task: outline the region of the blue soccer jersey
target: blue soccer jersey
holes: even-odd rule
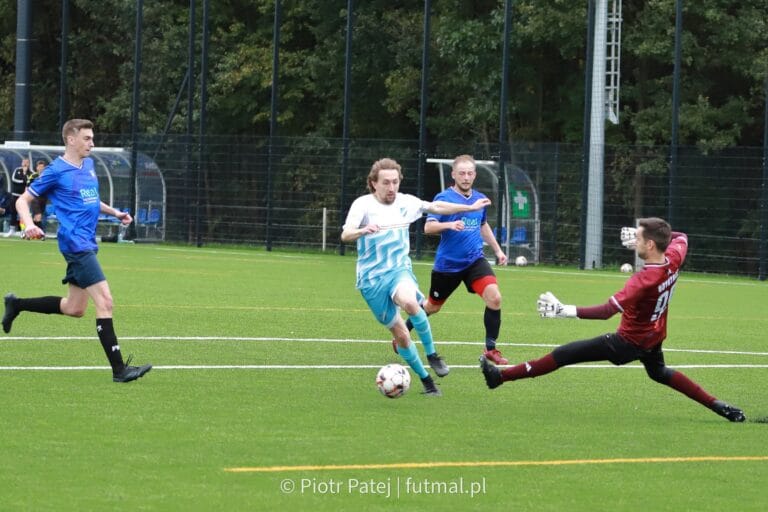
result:
[[[486,207],[480,210],[447,215],[429,214],[426,221],[450,222],[460,220],[464,223],[463,231],[447,230],[441,232],[441,239],[436,253],[434,270],[440,272],[458,272],[463,270],[483,256],[483,240],[481,234],[481,227],[487,220]],[[480,199],[486,198],[485,195],[473,189],[471,195],[467,197],[452,188],[448,188],[435,196],[434,201],[444,201],[452,203],[470,205]]]
[[[99,186],[92,158],[85,158],[79,168],[60,156],[50,164],[39,178],[32,183],[28,189],[33,196],[38,197],[44,196],[54,205],[59,226],[57,237],[59,248],[62,253],[75,253],[97,250],[96,230],[100,208]]]

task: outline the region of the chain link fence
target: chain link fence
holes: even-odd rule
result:
[[[229,244],[334,251],[341,250],[339,235],[347,208],[356,197],[366,193],[366,178],[372,162],[385,156],[395,158],[403,166],[404,178],[401,190],[431,199],[440,189],[439,175],[422,163],[422,180],[418,180],[419,159],[450,158],[463,153],[473,154],[477,160],[498,160],[498,146],[447,142],[438,143],[426,154],[420,154],[417,140],[349,140],[346,152],[342,139],[314,138],[273,138],[208,136],[204,139],[172,135],[139,137],[138,150],[160,168],[166,186],[162,237],[165,241],[192,244]],[[668,217],[672,207],[673,228],[688,233],[690,246],[686,270],[758,277],[765,264],[766,207],[762,198],[765,190],[762,148],[735,148],[706,153],[692,147],[679,147],[676,183],[669,184],[669,147],[605,146],[602,266],[615,267],[631,259],[618,241],[620,227],[634,224],[636,218],[650,216]],[[538,196],[539,234],[538,263],[572,265],[581,263],[584,155],[580,145],[549,143],[518,143],[510,145],[511,160],[506,164],[526,172]],[[418,224],[411,232],[420,256],[432,257],[438,240],[434,237],[421,237]],[[131,147],[128,135],[96,135],[99,146]],[[33,144],[57,144],[57,134],[34,136]],[[497,218],[488,219],[495,227]]]

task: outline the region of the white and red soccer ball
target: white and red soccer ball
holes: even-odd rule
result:
[[[407,392],[410,386],[411,378],[409,371],[402,365],[393,363],[383,366],[376,375],[376,385],[381,393],[388,398],[398,398]]]

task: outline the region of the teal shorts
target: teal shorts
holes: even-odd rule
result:
[[[391,272],[381,277],[375,285],[360,289],[362,295],[378,322],[390,329],[395,323],[400,310],[393,300],[394,295],[399,284],[405,281],[412,282],[416,289],[416,300],[419,302],[423,301],[424,296],[418,288],[418,284],[413,272],[407,269],[402,269]]]

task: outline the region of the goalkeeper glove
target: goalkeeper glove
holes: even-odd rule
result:
[[[636,233],[637,235],[637,228],[629,227],[622,227],[620,236],[622,245],[626,248],[634,250],[636,246],[637,242]]]
[[[542,294],[541,294],[537,302],[537,308],[539,313],[542,318],[577,318],[576,305],[564,305],[550,292],[548,291]]]

